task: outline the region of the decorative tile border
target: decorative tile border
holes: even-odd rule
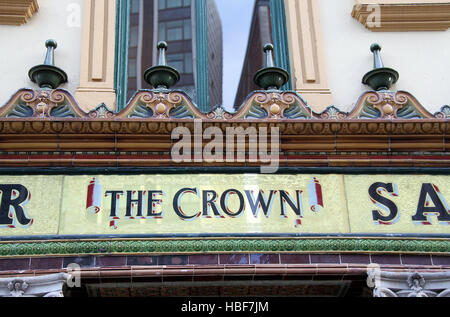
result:
[[[409,239],[405,238],[399,239],[349,238],[304,238],[300,239],[278,238],[259,239],[255,238],[234,238],[221,239],[207,238],[203,239],[198,238],[194,239],[146,239],[140,240],[136,239],[106,240],[62,240],[6,242],[0,243],[0,257],[50,256],[91,255],[130,255],[147,254],[151,255],[164,254],[251,253],[372,253],[431,254],[450,255],[450,241],[446,239]]]

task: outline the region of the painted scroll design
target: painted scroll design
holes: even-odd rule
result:
[[[102,193],[102,186],[98,178],[96,177],[89,182],[87,193],[86,210],[92,214],[97,214],[101,211]]]
[[[426,110],[417,100],[414,96],[407,92],[401,91],[396,92],[384,91],[378,92],[370,91],[363,94],[359,99],[354,109],[346,116],[351,119],[420,119],[426,119],[433,118],[433,115]]]
[[[72,95],[63,89],[49,90],[42,90],[22,89],[17,92],[6,105],[0,108],[0,117],[13,118],[67,118],[77,118],[86,117],[87,115],[78,105]]]

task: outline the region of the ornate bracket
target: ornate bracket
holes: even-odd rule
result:
[[[50,275],[33,277],[25,277],[3,278],[0,279],[0,297],[63,297],[62,287],[71,279],[71,275],[66,273],[59,273]]]
[[[429,273],[409,272],[393,272],[381,271],[378,269],[373,269],[368,274],[368,285],[374,289],[373,292],[374,297],[450,297],[450,272]]]

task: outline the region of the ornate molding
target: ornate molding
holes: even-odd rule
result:
[[[450,117],[450,106],[446,105],[440,109],[442,110],[434,115],[435,118],[442,119],[449,119]]]
[[[110,119],[114,117],[114,112],[113,112],[103,103],[93,110],[88,113],[89,117],[93,119]]]
[[[81,110],[77,103],[70,93],[63,89],[49,90],[44,89],[42,90],[22,89],[13,95],[9,102],[4,106],[0,108],[0,117],[9,118],[80,118],[87,117],[87,114]]]
[[[71,277],[71,274],[61,273],[51,275],[32,277],[27,277],[0,278],[0,297],[63,297],[62,286],[68,282]]]
[[[165,254],[184,254],[241,252],[250,253],[270,252],[275,253],[287,253],[291,252],[306,253],[332,253],[341,252],[374,253],[429,254],[440,254],[447,255],[450,251],[450,241],[443,239],[373,239],[360,237],[358,238],[245,238],[214,238],[144,239],[76,240],[5,242],[0,243],[0,257],[17,257],[51,255],[57,256],[88,255]]]
[[[374,268],[368,272],[368,286],[374,288],[373,293],[373,297],[450,297],[450,271],[436,273],[420,272],[394,272],[382,271],[378,268]]]
[[[162,90],[142,90],[136,93],[134,97],[130,101],[127,107],[116,115],[117,117],[124,118],[135,118],[146,119],[150,118],[159,119],[167,119],[171,118],[178,119],[185,119],[204,118],[204,116],[186,94],[180,91],[173,91],[161,89]]]
[[[187,95],[179,91],[157,90],[139,91],[124,110],[116,114],[103,104],[88,113],[83,111],[70,93],[62,89],[52,90],[20,89],[0,111],[0,132],[3,137],[2,152],[28,153],[26,157],[3,155],[0,159],[1,166],[21,166],[32,163],[41,166],[56,161],[60,164],[85,164],[74,156],[63,161],[61,156],[51,156],[60,152],[83,153],[89,151],[110,153],[115,160],[126,160],[121,164],[167,164],[162,157],[144,158],[137,163],[122,157],[114,157],[119,152],[141,152],[156,151],[161,155],[171,150],[170,134],[177,127],[185,127],[193,131],[195,119],[201,119],[205,127],[214,125],[224,131],[229,127],[244,124],[249,127],[267,127],[268,123],[280,129],[281,151],[303,153],[382,152],[395,154],[397,152],[446,153],[448,146],[448,118],[450,109],[447,105],[434,115],[425,110],[413,96],[405,92],[367,92],[362,95],[351,113],[346,113],[333,106],[318,114],[311,111],[299,95],[294,92],[257,91],[250,95],[237,113],[232,114],[219,107],[207,114],[201,113]],[[439,154],[430,159],[422,157],[414,166],[445,166],[449,156]],[[348,157],[344,163],[328,156],[322,164],[353,164]],[[316,159],[296,159],[288,164],[318,164]],[[394,157],[378,161],[382,166],[393,164]],[[367,164],[367,156],[362,157],[355,154],[355,159],[363,165]],[[92,159],[91,165],[99,166],[106,162],[98,159]],[[45,159],[39,159],[40,152],[49,152]],[[303,141],[312,136],[317,140],[313,143]],[[145,136],[145,142],[138,141],[138,135]],[[126,134],[133,135],[129,138],[117,137]],[[86,141],[75,141],[74,135]],[[406,159],[402,167],[412,163]],[[113,164],[109,156],[107,164]],[[292,143],[293,135],[297,141]],[[421,141],[417,143],[418,134]]]
[[[255,91],[248,98],[238,112],[231,116],[231,119],[310,119],[314,116],[311,110],[301,98],[298,94],[291,92],[267,91]]]
[[[334,106],[331,106],[327,108],[319,115],[321,119],[326,120],[331,120],[329,119],[336,120],[343,120],[347,118],[348,117],[348,113],[343,112]]]
[[[37,0],[0,0],[0,24],[11,25],[21,25],[26,23],[39,9],[38,5]]]
[[[378,0],[357,0],[352,11],[352,17],[356,19],[368,29],[373,32],[406,31],[446,31],[450,26],[450,2],[439,0],[411,0],[407,1],[401,0],[382,1]],[[374,15],[378,15],[375,19]]]

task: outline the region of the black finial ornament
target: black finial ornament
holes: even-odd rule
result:
[[[381,48],[380,44],[374,43],[370,48],[374,55],[374,69],[366,74],[363,78],[362,83],[369,86],[376,91],[385,90],[389,90],[390,87],[398,81],[399,77],[399,73],[393,69],[384,67],[380,54]]]
[[[167,65],[166,56],[166,51],[168,46],[166,42],[159,42],[157,46],[159,52],[159,56],[158,65],[150,68],[145,71],[144,76],[144,80],[155,88],[158,89],[168,89],[172,86],[176,84],[180,79],[180,75],[178,71],[174,68]]]
[[[272,54],[274,48],[272,44],[264,44],[264,51],[266,55],[266,63],[265,67],[258,71],[254,76],[254,80],[255,84],[262,88],[266,90],[278,90],[289,81],[289,73],[285,70],[281,68],[274,66],[273,56]]]
[[[55,40],[47,40],[45,44],[47,48],[47,53],[45,59],[44,64],[35,66],[29,70],[29,78],[41,88],[52,89],[56,89],[62,84],[67,82],[68,78],[66,73],[61,69],[55,66],[54,59],[54,51],[57,47],[57,44]]]

